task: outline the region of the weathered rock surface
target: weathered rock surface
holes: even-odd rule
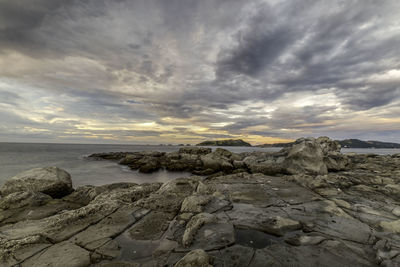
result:
[[[184,148],[177,152],[165,154],[153,152],[103,154],[113,160],[124,160],[124,164],[134,164],[143,159],[156,158],[161,165],[199,172],[209,169],[212,176],[193,176],[175,179],[163,184],[145,184],[121,183],[102,186],[83,186],[61,199],[55,199],[41,191],[23,190],[7,194],[0,199],[0,266],[57,266],[61,262],[66,266],[238,266],[400,266],[400,157],[396,155],[343,155],[339,153],[340,146],[327,138],[309,139],[298,140],[293,147],[274,153],[250,153],[236,154],[222,149],[214,151],[198,147]]]
[[[191,251],[187,254],[180,260],[175,265],[175,267],[211,267],[213,266],[209,264],[211,259],[207,253],[203,250],[199,249]]]
[[[54,245],[50,247],[42,253],[37,254],[25,261],[21,266],[36,266],[40,267],[51,266],[58,266],[75,267],[86,266],[90,265],[90,252],[70,242],[66,241]]]
[[[22,192],[27,191],[40,192],[51,196],[57,198],[67,195],[73,191],[71,178],[69,174],[65,171],[56,167],[49,167],[45,168],[37,168],[26,171],[19,174],[7,180],[4,184],[0,189],[1,195],[5,196],[12,193],[22,191]]]

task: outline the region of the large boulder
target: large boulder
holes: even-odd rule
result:
[[[282,164],[286,171],[291,174],[299,174],[303,173],[318,174],[327,174],[328,170],[326,165],[324,161],[324,155],[322,145],[313,138],[303,138],[296,140],[295,144],[288,148],[285,148],[287,155],[285,159]]]
[[[7,180],[4,184],[0,189],[1,195],[5,196],[15,192],[27,191],[40,192],[49,195],[54,198],[60,198],[73,192],[71,177],[66,171],[56,167],[48,167],[46,168],[37,168],[26,171],[19,174]]]

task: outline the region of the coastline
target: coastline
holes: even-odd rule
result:
[[[264,266],[268,264],[286,266],[344,265],[363,266],[395,265],[400,263],[400,192],[400,155],[342,154],[338,145],[330,139],[299,139],[294,146],[279,152],[250,152],[237,154],[223,149],[211,150],[199,147],[186,147],[176,152],[162,153],[158,152],[106,153],[91,156],[115,161],[143,172],[151,172],[161,168],[191,172],[195,175],[166,182],[144,184],[122,183],[99,186],[81,186],[61,198],[49,197],[46,193],[29,190],[14,192],[1,197],[0,256],[3,265],[38,266],[55,262],[64,262],[74,266],[115,266],[120,263],[126,266],[182,266],[196,262],[209,266]]]

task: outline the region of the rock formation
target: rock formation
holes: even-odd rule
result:
[[[72,187],[72,183],[70,175],[65,171],[56,167],[49,167],[47,168],[37,168],[26,171],[19,174],[7,180],[0,190],[1,195],[5,196],[12,193],[20,191],[26,191],[41,192],[53,197],[62,197],[69,194],[73,191]]]
[[[315,174],[327,174],[328,170],[333,171],[344,170],[348,162],[347,157],[340,153],[340,145],[326,137],[321,137],[317,139],[313,138],[304,138],[296,140],[291,147],[285,148],[278,152],[261,152],[243,153],[237,154],[221,148],[217,148],[213,153],[211,148],[195,147],[188,147],[180,148],[179,151],[170,153],[150,152],[114,153],[106,153],[94,154],[89,157],[96,158],[118,160],[120,164],[127,165],[131,168],[143,172],[149,172],[156,171],[163,168],[168,170],[177,171],[188,171],[198,175],[209,175],[217,173],[224,174],[229,174],[236,172],[245,171],[251,173],[263,173],[268,175],[285,174],[300,174],[304,173]]]
[[[157,168],[183,169],[206,174],[175,179],[163,184],[158,183],[146,184],[122,183],[100,186],[84,186],[61,198],[57,198],[36,187],[25,187],[14,184],[17,190],[3,195],[0,201],[0,266],[120,266],[252,266],[400,266],[400,155],[341,155],[337,144],[326,138],[297,140],[293,146],[276,153],[249,153],[237,154],[224,150],[212,151],[202,148],[186,147],[177,152],[165,154],[157,152],[99,154],[95,156],[119,161],[137,169],[147,165],[150,159],[157,162]]]

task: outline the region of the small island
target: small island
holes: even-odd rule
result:
[[[241,139],[228,139],[226,140],[207,141],[205,141],[195,145],[198,146],[242,146],[249,147],[253,146],[251,144],[246,142]]]

